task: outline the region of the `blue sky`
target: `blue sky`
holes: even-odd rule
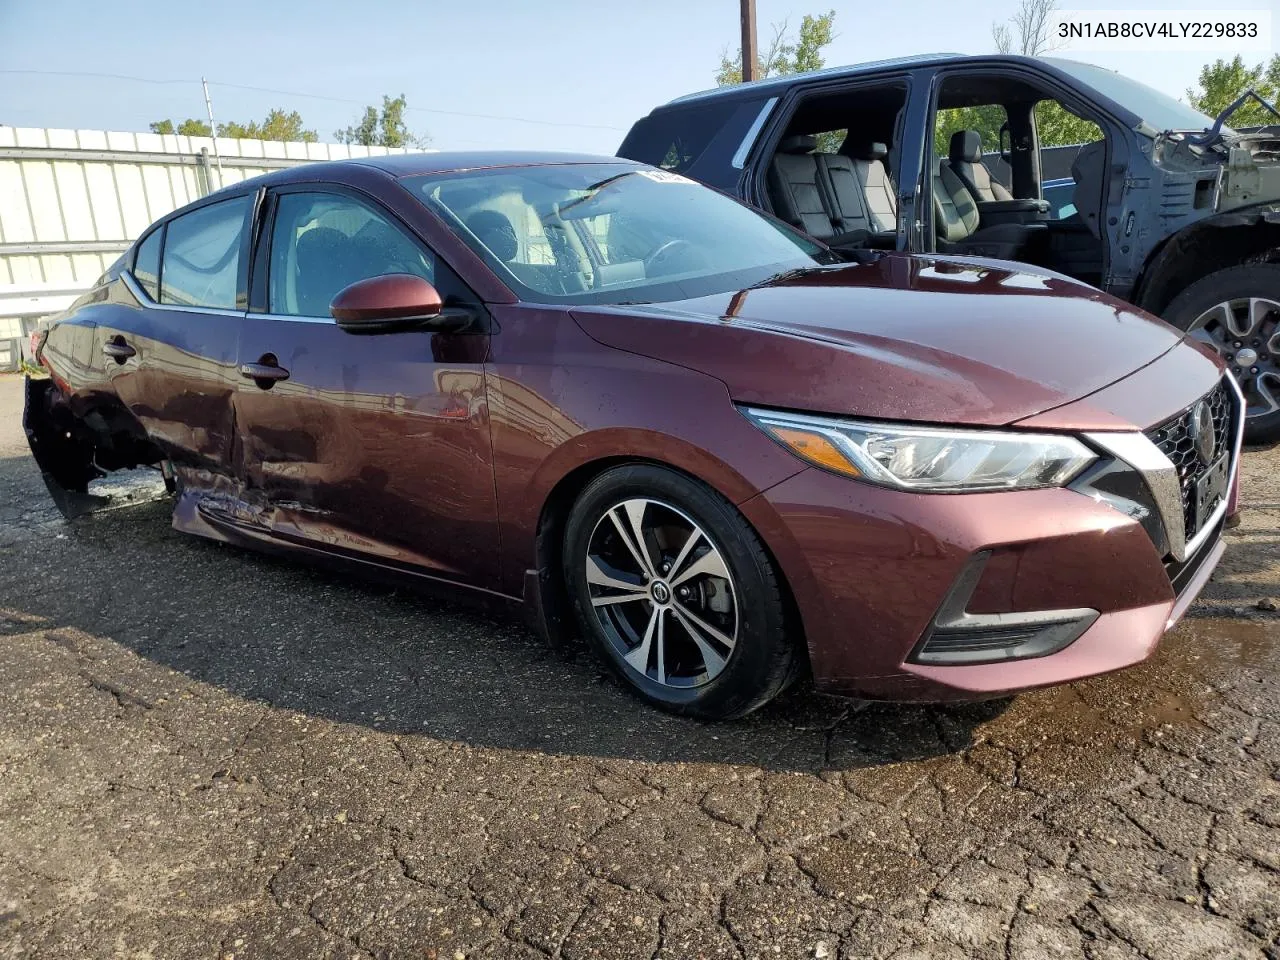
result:
[[[408,115],[413,129],[428,133],[438,148],[522,147],[613,152],[632,121],[673,96],[710,86],[721,50],[737,46],[738,0],[543,0],[475,0],[465,3],[395,0],[221,0],[216,4],[151,0],[109,3],[96,0],[0,0],[0,123],[19,126],[144,130],[151,119],[205,115],[199,77],[209,77],[217,119],[258,120],[274,105],[298,110],[324,141],[357,117],[361,103],[380,102],[382,93],[405,93],[412,109]],[[773,22],[789,19],[794,28],[804,13],[835,8],[837,38],[827,52],[828,65],[932,51],[984,52],[991,49],[990,24],[1011,14],[1018,0],[888,0],[757,0],[762,40]],[[1201,63],[1232,51],[1206,53],[1067,54],[1108,66],[1178,96],[1195,81]],[[21,69],[119,74],[171,83],[9,73]],[[1159,0],[1127,8],[1204,9],[1206,0]],[[1059,0],[1063,9],[1120,8],[1117,1]],[[1270,9],[1270,0],[1230,0],[1233,9]],[[240,90],[225,83],[267,88],[313,96]],[[484,114],[538,122],[455,115]]]

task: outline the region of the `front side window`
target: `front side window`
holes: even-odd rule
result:
[[[158,302],[160,298],[159,287],[161,245],[164,226],[152,231],[137,248],[132,273],[139,285],[151,300]]]
[[[171,220],[165,230],[159,297],[160,303],[217,309],[236,310],[242,252],[252,206],[252,197],[245,195],[205,206]]]
[[[435,284],[435,259],[383,214],[367,204],[341,194],[311,193],[284,193],[278,198],[272,234],[269,270],[269,312],[283,316],[330,317],[329,304],[338,292],[356,281],[389,274],[413,274]]]
[[[525,300],[553,303],[609,303],[658,302],[740,289],[786,271],[832,262],[837,258],[821,246],[739,202],[677,174],[631,164],[589,163],[499,168],[404,178],[402,183],[433,210]]]

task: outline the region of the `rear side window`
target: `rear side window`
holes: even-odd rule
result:
[[[737,108],[739,103],[732,101],[712,101],[692,108],[661,110],[639,121],[631,130],[618,151],[617,155],[671,170],[682,171],[691,166],[701,155]]]
[[[160,289],[160,303],[219,309],[236,309],[242,251],[251,209],[251,196],[243,196],[202,207],[169,222],[165,232]]]
[[[151,232],[137,249],[132,272],[134,277],[142,289],[152,301],[159,301],[159,282],[162,234],[164,228],[162,227]]]

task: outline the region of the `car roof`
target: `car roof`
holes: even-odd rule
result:
[[[317,172],[334,171],[355,166],[376,168],[396,177],[416,176],[487,168],[599,163],[639,165],[632,161],[612,156],[581,153],[517,150],[490,150],[486,151],[446,151],[418,152],[357,158],[296,166],[270,176],[282,180],[292,179],[288,174],[295,173],[301,178],[309,179]]]
[[[680,96],[668,102],[665,106],[683,105],[691,102],[725,98],[757,98],[762,94],[773,95],[793,85],[814,79],[832,79],[851,78],[909,67],[940,66],[961,62],[1012,63],[1043,63],[1042,59],[1016,55],[993,54],[989,55],[968,55],[957,53],[929,53],[833,67],[713,88]]]
[[[358,183],[362,175],[374,171],[395,178],[507,167],[512,168],[555,165],[604,164],[643,167],[648,165],[617,156],[549,151],[492,150],[488,151],[431,151],[303,163],[275,170],[224,186],[166,214],[149,226],[142,236],[146,236],[157,224],[171,220],[193,209],[257,189],[296,183],[332,182],[337,183]]]

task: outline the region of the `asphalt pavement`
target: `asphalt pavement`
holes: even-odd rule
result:
[[[21,380],[0,376],[0,958],[668,958],[723,957],[904,958],[1280,959],[1280,453],[1246,455],[1245,519],[1204,599],[1147,664],[1113,675],[989,704],[950,707],[864,706],[818,695],[803,685],[744,721],[711,726],[663,715],[630,698],[589,655],[553,653],[523,627],[450,603],[176,534],[154,477],[113,481],[114,507],[67,524],[52,508],[20,432]]]

